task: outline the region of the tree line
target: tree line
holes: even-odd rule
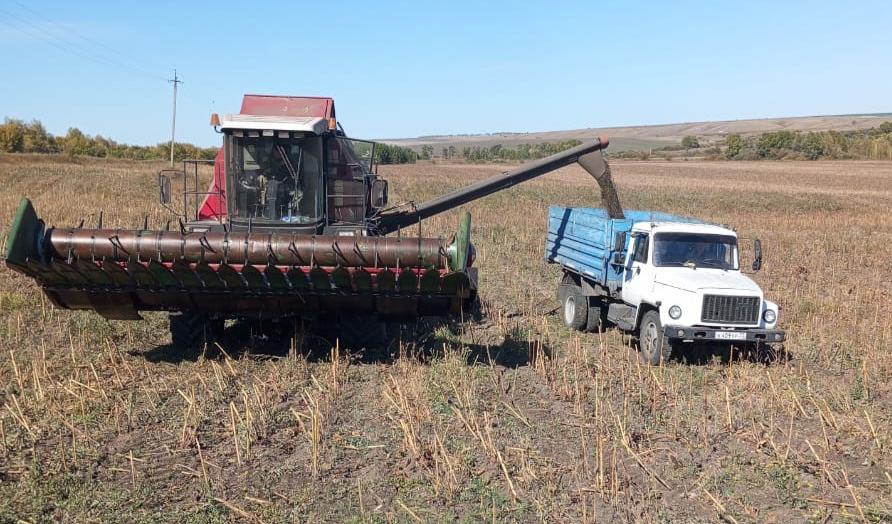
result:
[[[892,159],[892,122],[885,122],[877,127],[864,130],[850,131],[829,131],[807,132],[782,131],[768,132],[752,136],[744,136],[737,134],[729,134],[725,141],[724,157],[733,160],[780,159],[803,159],[807,160],[828,159]]]
[[[77,128],[69,128],[64,136],[55,136],[48,132],[40,121],[34,120],[28,123],[21,120],[6,118],[0,128],[0,152],[9,153],[37,153],[77,155],[106,158],[115,158],[141,160],[167,160],[170,154],[169,141],[152,146],[142,146],[122,144],[100,135],[91,136],[84,133]],[[375,160],[381,164],[415,163],[418,157],[416,152],[408,148],[386,144],[377,144],[375,150]],[[174,149],[174,156],[177,161],[188,159],[214,159],[219,149],[215,147],[202,148],[188,143],[176,142]]]
[[[0,128],[0,152],[13,153],[41,153],[79,155],[106,158],[117,158],[141,160],[160,160],[169,158],[170,150],[169,141],[152,146],[142,146],[122,144],[100,135],[91,136],[84,133],[77,128],[69,128],[64,136],[55,136],[48,132],[40,121],[34,120],[28,123],[20,120],[6,118]],[[175,160],[192,159],[213,159],[219,151],[217,147],[203,148],[187,143],[176,143],[174,150]]]
[[[534,144],[521,144],[511,147],[498,144],[488,147],[464,147],[461,152],[462,156],[466,161],[473,162],[512,161],[532,160],[541,158],[564,151],[582,144],[582,140],[573,139],[557,142],[550,142]],[[456,154],[453,149],[452,155]]]
[[[380,143],[375,144],[375,161],[380,164],[405,164],[407,163],[414,164],[418,158],[418,154],[412,149],[395,145]]]

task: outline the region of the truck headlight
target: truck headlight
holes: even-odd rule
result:
[[[679,306],[675,305],[670,308],[668,312],[669,316],[673,319],[679,319],[682,314],[682,310]]]
[[[770,324],[775,322],[777,318],[777,314],[772,310],[771,309],[767,309],[763,314],[763,318],[765,322]]]

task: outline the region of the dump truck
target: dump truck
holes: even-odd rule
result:
[[[741,271],[737,233],[728,227],[660,212],[550,206],[544,256],[548,263],[559,264],[562,274],[557,293],[564,323],[573,330],[594,331],[614,326],[635,336],[642,361],[655,365],[665,361],[683,344],[696,342],[740,346],[769,346],[784,343],[785,333],[777,328],[779,309],[777,304],[766,299],[760,287]],[[762,265],[761,241],[754,240],[752,271],[758,271]]]
[[[26,197],[22,200],[10,231],[5,259],[7,266],[36,280],[52,303],[66,309],[93,310],[107,319],[138,320],[142,311],[168,311],[173,345],[194,348],[220,336],[226,319],[300,317],[360,335],[381,331],[367,326],[385,321],[460,314],[472,306],[477,294],[477,272],[473,265],[470,213],[462,213],[455,235],[423,238],[415,225],[426,218],[576,162],[596,179],[607,202],[617,200],[609,169],[601,153],[609,142],[604,136],[423,203],[388,203],[388,182],[377,175],[375,143],[348,137],[338,118],[332,98],[245,95],[239,114],[212,115],[211,123],[222,139],[209,185],[201,181],[199,161],[185,161],[181,169],[163,171],[158,175],[160,202],[174,215],[174,227],[150,228],[147,219],[134,229],[104,228],[101,216],[95,227],[48,227]]]

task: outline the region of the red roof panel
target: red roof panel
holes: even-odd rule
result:
[[[310,117],[335,118],[334,103],[333,98],[321,97],[299,97],[264,95],[244,95],[240,113],[244,115]]]

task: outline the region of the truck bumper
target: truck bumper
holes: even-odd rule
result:
[[[779,343],[785,341],[785,332],[781,330],[773,330],[753,328],[734,330],[729,330],[701,327],[671,326],[665,326],[664,335],[669,339],[689,341],[699,341],[742,342]]]

